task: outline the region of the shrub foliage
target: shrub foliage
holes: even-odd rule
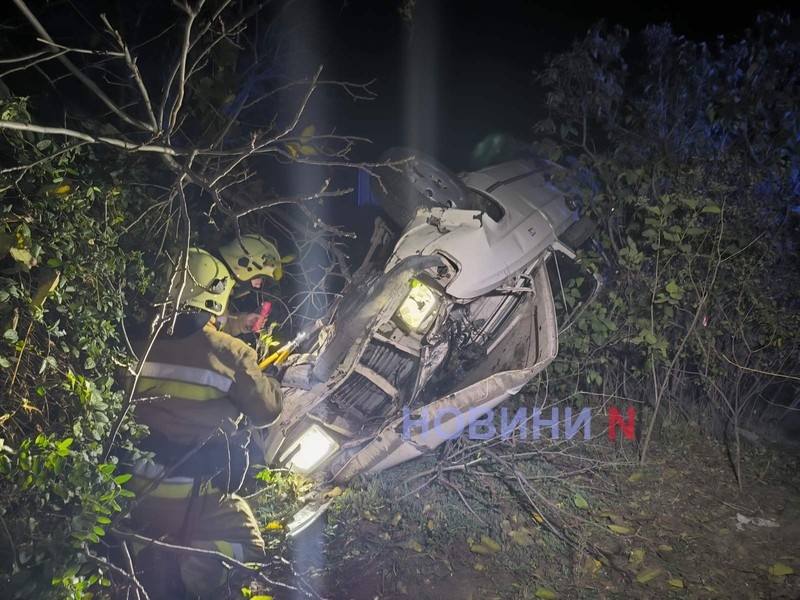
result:
[[[569,52],[553,58],[537,77],[546,90],[550,117],[537,125],[553,155],[578,155],[578,167],[594,174],[584,210],[598,222],[602,254],[594,252],[594,263],[608,266],[607,293],[562,340],[562,354],[553,371],[562,376],[563,392],[641,404],[653,416],[643,424],[643,455],[655,422],[662,414],[679,415],[708,424],[712,433],[737,436],[742,423],[766,414],[763,409],[797,378],[800,307],[798,208],[800,201],[799,45],[789,16],[763,14],[741,40],[695,43],[673,34],[669,26],[649,27],[634,41],[625,30],[598,25]]]

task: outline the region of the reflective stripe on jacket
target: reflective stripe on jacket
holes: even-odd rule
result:
[[[230,378],[210,370],[195,367],[166,363],[147,361],[142,367],[138,383],[138,389],[158,389],[161,394],[182,397],[200,401],[223,398],[230,389],[232,382]]]

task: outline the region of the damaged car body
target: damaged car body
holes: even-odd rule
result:
[[[361,473],[376,473],[429,452],[521,390],[553,361],[558,351],[558,335],[599,292],[601,278],[580,268],[574,249],[589,238],[592,225],[582,218],[563,181],[563,167],[542,159],[512,161],[457,176],[432,159],[403,149],[394,149],[383,158],[396,163],[376,173],[376,195],[390,220],[402,230],[387,259],[380,251],[388,238],[377,230],[367,259],[346,289],[326,324],[321,324],[311,353],[301,354],[283,371],[284,411],[265,442],[267,464],[286,467],[320,482],[319,489],[344,483]],[[301,532],[326,507],[320,495],[288,526],[291,533]],[[563,295],[568,274],[579,276],[580,300],[571,302],[554,300],[554,294]]]

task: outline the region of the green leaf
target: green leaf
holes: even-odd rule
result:
[[[302,145],[299,149],[299,153],[305,156],[317,156],[317,151],[313,146],[309,145]]]
[[[655,568],[649,569],[639,574],[636,579],[640,583],[645,583],[653,579],[665,571],[660,567]]]
[[[585,498],[579,493],[576,493],[573,498],[574,505],[578,508],[584,509],[588,509],[589,505]]]
[[[599,385],[603,382],[602,375],[598,371],[594,370],[590,370],[587,374],[587,382],[591,384],[591,383],[595,383]]]
[[[628,527],[614,524],[610,524],[606,527],[615,533],[622,535],[626,535],[632,533],[632,530]]]
[[[115,469],[117,467],[113,464],[107,463],[105,463],[98,466],[98,469],[102,474],[107,475],[111,475]]]
[[[655,215],[660,215],[661,211],[660,207],[656,206],[650,206],[646,207],[649,212]]]
[[[29,250],[24,248],[10,248],[9,253],[14,260],[22,265],[27,271],[38,263]]]
[[[640,565],[644,562],[645,554],[645,550],[641,548],[633,549],[629,554],[629,561],[634,567],[638,567]]]
[[[783,576],[795,573],[793,568],[781,563],[775,563],[768,570],[771,575],[776,576]]]
[[[721,211],[720,207],[713,204],[709,204],[709,205],[704,206],[702,210],[700,211],[703,213],[715,214],[719,214]]]
[[[61,442],[57,443],[57,454],[63,457],[69,455],[69,449],[73,442],[73,438],[67,438]]]

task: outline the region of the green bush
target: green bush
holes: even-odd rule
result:
[[[114,383],[115,372],[131,360],[125,341],[124,317],[141,315],[142,298],[151,286],[151,274],[145,265],[141,231],[148,223],[140,217],[151,202],[131,181],[144,181],[143,166],[134,157],[104,153],[100,149],[30,133],[6,131],[0,139],[0,153],[3,163],[0,184],[0,393],[0,518],[0,584],[7,598],[83,597],[87,590],[110,585],[103,562],[105,536],[114,519],[120,516],[129,493],[121,487],[128,476],[116,473],[115,458],[105,458],[105,447],[125,399]],[[0,118],[30,121],[25,101],[17,99],[0,103]],[[122,423],[120,442],[128,445],[138,431],[128,421]]]

